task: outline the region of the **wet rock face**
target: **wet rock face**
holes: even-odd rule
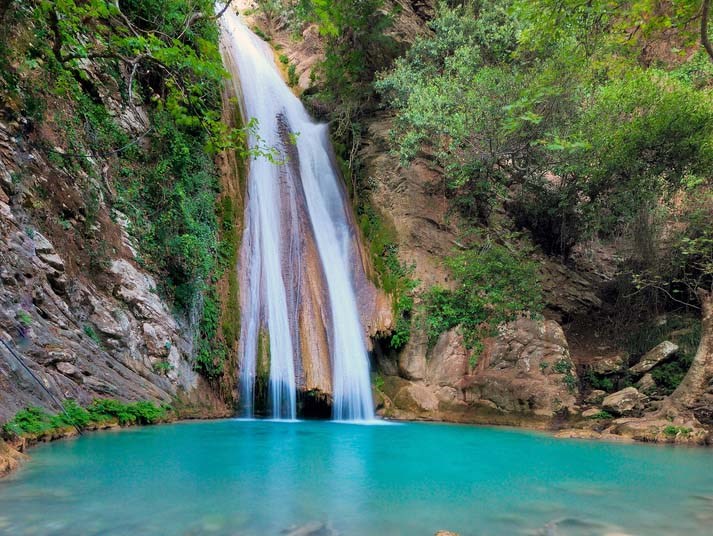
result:
[[[23,460],[25,456],[8,445],[0,438],[0,478],[15,470]]]
[[[45,387],[59,400],[72,398],[84,404],[96,397],[111,397],[126,400],[148,399],[158,402],[171,402],[176,396],[202,404],[204,414],[225,414],[227,409],[192,369],[192,332],[174,318],[156,291],[156,281],[134,264],[132,252],[127,248],[117,248],[105,268],[91,272],[75,258],[77,244],[55,230],[55,235],[39,230],[32,211],[23,206],[22,199],[29,194],[6,181],[5,173],[17,172],[22,161],[17,145],[0,143],[0,187],[3,193],[0,197],[0,337],[35,375],[35,379],[6,347],[0,345],[0,423],[10,418],[20,409],[30,405],[44,406],[54,411],[58,409]],[[35,163],[30,171],[38,181],[49,180],[44,175],[52,167],[43,162],[41,154],[33,152],[30,161]],[[126,232],[111,226],[111,220],[102,216],[102,233],[119,235]],[[0,123],[0,142],[10,135]]]
[[[462,338],[457,329],[443,333],[427,355],[412,351],[408,359],[399,360],[400,377],[386,376],[381,395],[387,398],[382,404],[384,414],[402,418],[448,419],[457,414],[459,420],[478,419],[478,412],[485,411],[492,415],[516,415],[548,419],[565,409],[574,412],[578,385],[575,369],[569,355],[567,342],[560,326],[554,321],[523,319],[504,325],[497,337],[489,341],[477,364],[473,367],[470,353],[465,347]],[[405,365],[411,365],[407,377],[404,373]]]

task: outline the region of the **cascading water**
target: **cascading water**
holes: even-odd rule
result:
[[[313,325],[300,314],[305,297],[301,289],[301,282],[312,289],[314,295],[323,296],[310,311],[325,326],[331,369],[333,418],[340,420],[366,420],[374,418],[368,360],[352,279],[354,237],[343,193],[331,157],[327,125],[314,123],[300,102],[279,76],[271,49],[241,22],[229,9],[222,17],[223,52],[238,94],[242,95],[244,117],[257,120],[257,127],[248,140],[252,146],[276,148],[280,155],[273,159],[258,156],[251,161],[248,180],[248,197],[241,257],[242,290],[241,363],[241,396],[247,416],[252,414],[260,350],[269,340],[269,372],[268,397],[272,417],[292,419],[296,417],[296,393],[304,359],[312,359],[300,351],[308,344],[300,340],[301,324]],[[305,244],[312,244],[320,262],[309,265]]]

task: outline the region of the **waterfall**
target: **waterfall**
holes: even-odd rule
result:
[[[340,420],[361,420],[374,418],[365,338],[357,308],[352,272],[355,261],[355,234],[350,222],[346,198],[332,160],[327,126],[313,121],[299,100],[289,89],[279,74],[270,47],[246,27],[230,9],[221,18],[223,55],[237,93],[242,96],[243,114],[246,120],[257,119],[257,125],[249,140],[250,145],[274,148],[278,154],[271,160],[262,156],[250,160],[244,233],[240,258],[242,315],[240,345],[240,390],[246,416],[252,415],[256,381],[258,377],[265,339],[269,340],[269,369],[268,398],[273,418],[295,419],[296,413],[296,392],[306,371],[319,368],[315,354],[302,351],[310,345],[299,337],[312,337],[311,326],[324,326],[331,376],[333,418]],[[310,263],[306,251],[316,251],[317,262]]]

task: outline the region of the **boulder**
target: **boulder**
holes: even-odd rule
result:
[[[602,408],[611,413],[617,415],[628,415],[638,411],[642,410],[647,397],[641,393],[634,387],[627,387],[605,397],[602,403]]]
[[[44,262],[59,272],[63,272],[65,269],[65,265],[63,260],[60,256],[55,253],[44,253],[38,252],[37,256]]]
[[[485,342],[485,349],[480,357],[475,371],[456,386],[464,389],[466,401],[488,405],[504,413],[514,413],[544,417],[551,417],[562,409],[575,410],[578,391],[578,382],[574,365],[570,357],[567,341],[561,326],[556,321],[521,318],[502,327],[498,336]]]
[[[601,404],[603,400],[607,394],[605,391],[596,389],[590,392],[585,398],[585,402],[589,404],[596,405]]]
[[[646,373],[656,366],[669,358],[678,351],[679,347],[675,344],[669,341],[664,341],[645,354],[637,364],[630,368],[630,372],[635,375],[640,375]]]
[[[601,408],[591,408],[582,412],[582,417],[586,418],[590,418],[595,416],[596,415],[597,415],[602,411]]]
[[[434,412],[438,410],[439,401],[433,392],[423,384],[416,383],[412,383],[398,391],[394,399],[394,403],[398,408],[415,413],[428,412]]]
[[[54,254],[55,252],[54,246],[51,243],[46,237],[37,231],[32,231],[32,240],[34,244],[35,254],[39,256],[39,255],[44,254]]]
[[[626,362],[626,356],[623,354],[614,354],[616,355],[594,357],[590,365],[590,369],[595,373],[605,375],[617,373],[623,368]]]
[[[452,386],[457,384],[468,373],[469,361],[468,353],[464,345],[463,339],[457,329],[452,329],[440,335],[432,351],[430,352],[426,367],[426,379],[429,384],[437,386]]]
[[[55,364],[58,371],[64,375],[73,378],[77,379],[81,379],[82,377],[81,371],[74,365],[68,362],[61,361]]]
[[[425,378],[426,372],[426,356],[428,343],[426,334],[421,331],[423,330],[419,330],[413,333],[400,355],[398,361],[398,367],[399,375],[410,380],[421,380]]]
[[[646,373],[635,385],[640,392],[645,393],[652,391],[656,388],[656,383],[653,378],[653,377],[650,373]]]

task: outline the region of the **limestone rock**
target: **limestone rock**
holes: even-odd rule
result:
[[[455,328],[441,334],[438,339],[427,360],[426,371],[426,379],[429,384],[437,386],[453,386],[460,382],[468,372],[469,358],[461,335]]]
[[[26,457],[25,455],[19,452],[0,439],[0,478],[17,468]]]
[[[475,372],[463,382],[467,402],[481,401],[490,402],[501,412],[550,417],[562,409],[575,410],[578,382],[574,365],[571,360],[564,332],[557,322],[546,320],[536,320],[522,318],[504,326],[497,337],[487,342],[485,350],[480,358]]]
[[[41,260],[49,265],[56,270],[61,272],[65,272],[65,265],[63,260],[60,256],[55,253],[38,253],[37,255]]]
[[[679,347],[675,344],[669,341],[664,341],[645,354],[637,364],[630,368],[630,372],[635,375],[643,374],[649,371],[656,366],[666,360],[678,351]]]
[[[626,388],[605,397],[602,403],[603,409],[615,415],[628,415],[642,410],[647,397],[639,392],[635,387],[626,387]]]
[[[57,370],[66,376],[71,377],[77,379],[81,379],[82,377],[81,371],[74,365],[70,363],[62,361],[57,363],[56,366]]]
[[[593,417],[601,412],[601,408],[591,408],[582,412],[582,417],[587,418]]]
[[[650,373],[646,373],[636,384],[637,389],[641,392],[644,393],[650,392],[656,388],[656,383],[653,377]]]
[[[51,243],[46,237],[37,231],[33,231],[31,237],[34,244],[35,252],[38,256],[41,254],[54,254],[55,252],[54,246]]]
[[[604,374],[604,375],[617,373],[623,368],[626,362],[626,356],[622,354],[615,354],[615,355],[595,357],[589,366],[592,371],[598,374]]]
[[[586,403],[596,405],[601,404],[603,400],[607,395],[606,391],[594,389],[586,396],[585,401]]]
[[[439,402],[434,393],[428,388],[422,384],[416,383],[411,383],[399,391],[394,399],[394,404],[401,409],[415,413],[428,412],[435,412],[438,408]]]
[[[398,366],[399,374],[403,377],[410,380],[421,380],[425,378],[426,374],[426,357],[428,342],[426,334],[423,331],[419,330],[413,333],[400,355],[398,361]]]

